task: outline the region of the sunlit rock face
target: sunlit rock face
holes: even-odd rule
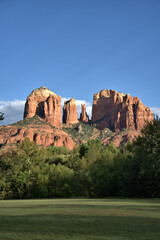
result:
[[[30,118],[36,115],[37,115],[45,121],[55,127],[60,128],[62,127],[61,114],[61,97],[57,95],[46,87],[42,87],[32,91],[32,92],[28,97],[26,101],[24,113],[24,118]]]
[[[85,104],[81,104],[81,110],[80,117],[80,121],[85,123],[89,121],[89,116],[87,115],[86,108]]]
[[[52,126],[44,122],[43,124],[39,125],[36,124],[33,119],[31,119],[32,123],[28,123],[27,125],[21,126],[7,125],[9,126],[1,126],[0,129],[0,144],[4,144],[10,146],[11,144],[13,145],[17,143],[21,143],[25,138],[28,138],[36,143],[41,146],[47,147],[51,145],[54,146],[62,146],[66,147],[71,150],[75,145],[75,143],[69,135],[61,129],[56,128],[53,130]]]
[[[65,101],[63,108],[63,123],[68,124],[74,124],[78,122],[77,113],[77,106],[75,100],[75,98],[73,98],[67,101]]]
[[[96,127],[100,129],[109,128],[116,130],[117,129],[121,130],[125,128],[133,129],[138,130],[143,128],[146,122],[146,121],[150,121],[154,119],[154,117],[150,109],[143,104],[142,103],[137,97],[132,98],[129,94],[125,94],[117,92],[113,90],[109,90],[105,89],[93,95],[92,116],[92,122],[94,122]]]

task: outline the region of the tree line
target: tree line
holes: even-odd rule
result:
[[[153,122],[146,124],[139,137],[134,142],[130,142],[119,148],[112,145],[103,146],[98,139],[92,139],[87,142],[82,144],[70,151],[64,147],[58,147],[50,146],[46,148],[40,147],[26,138],[22,143],[18,143],[14,149],[11,149],[0,155],[0,199],[19,199],[36,198],[77,197],[160,197],[160,120],[156,118]]]

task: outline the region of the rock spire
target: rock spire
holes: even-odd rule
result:
[[[68,124],[74,124],[78,122],[77,115],[77,106],[75,100],[75,98],[73,98],[67,101],[65,101],[63,108],[63,123]]]
[[[86,111],[86,107],[85,104],[81,104],[81,108],[80,121],[83,122],[88,122],[89,120],[89,118]]]

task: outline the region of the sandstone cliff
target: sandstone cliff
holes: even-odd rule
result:
[[[36,115],[37,115],[43,119],[45,121],[55,127],[60,128],[62,127],[61,114],[61,97],[57,95],[47,88],[46,87],[42,87],[32,91],[32,92],[28,97],[26,101],[24,113],[24,118],[30,118]]]
[[[81,108],[80,121],[83,122],[88,122],[89,120],[89,118],[87,114],[85,104],[81,104]]]
[[[34,116],[34,117],[20,121],[15,124],[6,126],[1,126],[0,129],[0,145],[2,146],[6,146],[13,145],[17,143],[21,142],[26,138],[28,138],[36,143],[41,146],[45,146],[46,147],[51,145],[56,146],[62,146],[66,147],[71,150],[75,145],[75,143],[69,135],[61,129],[59,129],[55,128],[43,121],[38,116]]]
[[[65,101],[63,108],[63,123],[68,124],[74,124],[78,122],[77,115],[77,106],[75,100],[75,98],[73,98],[67,101]]]
[[[143,128],[145,124],[146,121],[150,121],[154,119],[154,117],[150,109],[144,105],[142,103],[138,98],[139,97],[132,97],[128,94],[119,93],[113,90],[106,90],[106,89],[94,94],[93,98],[92,113],[92,122],[95,122],[95,124],[99,129],[110,128],[116,130],[116,129],[121,130],[125,128],[128,128],[134,130],[134,129],[138,130]]]

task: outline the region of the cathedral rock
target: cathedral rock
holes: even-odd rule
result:
[[[94,122],[96,127],[97,127],[101,130],[105,128],[110,128],[115,130],[119,129],[120,130],[127,128],[134,130],[139,130],[143,128],[145,124],[146,121],[150,121],[154,119],[154,117],[150,109],[143,104],[142,103],[137,97],[132,98],[129,94],[125,94],[117,92],[113,90],[107,90],[105,89],[93,95],[92,116],[92,122]]]
[[[77,106],[75,100],[75,98],[73,98],[67,101],[65,101],[63,108],[63,123],[68,124],[74,124],[78,122],[77,115]]]
[[[36,115],[37,115],[45,121],[55,127],[60,128],[62,127],[61,112],[61,97],[57,95],[46,87],[42,87],[32,91],[32,92],[28,97],[26,101],[24,113],[24,118],[30,118]]]
[[[86,110],[85,104],[81,104],[80,122],[87,123],[89,120],[89,125],[85,127],[84,124],[77,124],[75,127],[74,124],[79,122],[77,118],[77,106],[74,98],[71,99],[65,102],[63,108],[63,128],[62,128],[61,105],[61,97],[57,95],[46,87],[42,87],[34,90],[32,92],[28,97],[26,101],[24,113],[24,120],[18,122],[14,125],[0,126],[0,145],[6,147],[11,144],[13,145],[22,142],[26,137],[42,146],[64,146],[71,150],[74,146],[93,138],[99,138],[103,144],[109,144],[112,142],[114,145],[119,146],[130,141],[139,135],[141,130],[147,121],[152,121],[154,117],[150,109],[144,105],[142,103],[137,97],[132,97],[128,94],[119,93],[113,90],[102,90],[93,96],[92,118],[90,122]],[[104,134],[110,130],[108,129],[116,131],[110,132],[110,136]],[[120,134],[118,132],[124,129],[128,129]],[[95,126],[98,129],[94,129]]]

